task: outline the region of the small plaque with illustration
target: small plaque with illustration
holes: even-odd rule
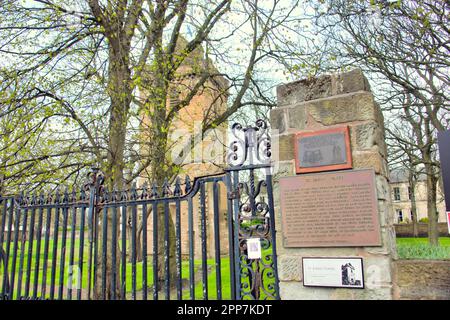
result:
[[[296,173],[305,173],[325,171],[344,169],[348,169],[352,168],[352,162],[350,146],[349,132],[348,127],[336,128],[311,132],[302,132],[295,135]]]

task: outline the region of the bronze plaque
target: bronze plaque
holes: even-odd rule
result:
[[[296,134],[295,148],[296,160],[296,173],[305,173],[325,171],[344,169],[348,169],[352,168],[352,163],[350,147],[349,130],[347,126],[310,132],[301,132]]]
[[[335,133],[333,134],[312,136],[303,138],[304,139],[299,140],[299,156],[304,167],[311,167],[331,165],[342,164],[347,162],[347,159],[344,133]]]
[[[303,175],[281,178],[279,180],[284,247],[335,247],[358,246],[381,246],[380,230],[374,170],[370,169],[355,170]]]

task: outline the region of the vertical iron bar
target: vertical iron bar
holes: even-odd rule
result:
[[[272,176],[269,167],[266,170],[266,178],[267,190],[269,210],[270,220],[270,229],[272,241],[272,256],[273,266],[275,278],[275,289],[276,293],[275,295],[275,299],[280,300],[279,290],[279,286],[278,269],[277,264],[276,241],[275,219],[274,206],[273,197],[272,180]]]
[[[234,246],[234,242],[233,211],[233,201],[231,197],[234,191],[232,186],[231,179],[231,174],[227,171],[226,178],[226,185],[228,198],[227,201],[227,211],[228,233],[229,256],[230,270],[230,283],[231,299],[234,300],[236,299],[236,286],[235,281],[236,283],[235,273]]]
[[[182,271],[181,250],[181,215],[180,200],[177,199],[176,202],[176,254],[177,276],[177,298],[178,300],[182,300]]]
[[[122,253],[121,260],[121,299],[124,300],[126,299],[126,255],[127,247],[126,240],[127,224],[126,226],[127,220],[127,209],[126,204],[122,204],[121,223],[121,235],[122,239],[121,252]],[[122,196],[122,200],[126,200],[123,198]]]
[[[66,251],[67,235],[68,213],[68,207],[66,202],[62,210],[63,216],[63,232],[61,242],[60,263],[59,283],[58,294],[58,300],[62,300],[63,298],[63,289],[65,277],[65,263]]]
[[[252,212],[252,216],[253,218],[256,214],[256,208],[255,199],[256,201],[254,194],[255,196],[255,182],[254,169],[250,169],[249,171],[250,175],[250,192],[249,199]]]
[[[166,300],[170,300],[170,265],[169,267],[170,262],[170,258],[169,237],[169,207],[168,202],[166,199],[164,202],[164,220],[165,242],[165,290],[166,288],[165,296]]]
[[[17,290],[17,299],[22,299],[22,288],[23,268],[25,251],[26,239],[27,227],[28,213],[28,209],[24,209],[24,212],[22,224],[22,230],[21,249],[19,267],[18,277]],[[24,204],[26,206],[28,206],[28,203]]]
[[[159,283],[158,274],[158,202],[154,200],[152,209],[153,215],[153,255],[152,259],[153,267],[153,279],[154,285],[153,283],[154,288],[153,295],[154,300],[158,300]]]
[[[194,262],[194,245],[193,222],[193,201],[192,196],[189,196],[188,201],[188,223],[189,245],[189,275],[190,279],[189,284],[190,282],[190,294],[191,300],[195,300],[195,285]]]
[[[111,275],[111,283],[112,299],[115,300],[117,299],[116,294],[116,281],[117,273],[116,269],[117,265],[116,253],[117,243],[117,208],[116,204],[115,191],[113,194],[113,201],[114,201],[112,209],[112,233],[111,254],[112,254],[111,259],[112,266]]]
[[[46,224],[44,248],[44,254],[43,269],[42,273],[41,294],[41,298],[44,299],[46,298],[47,280],[48,255],[49,253],[49,242],[50,238],[51,222],[52,210],[50,206],[50,204],[48,204],[46,215]]]
[[[251,213],[251,217],[254,218],[256,217],[255,190],[255,182],[254,169],[250,169],[249,172],[250,187],[249,196],[248,198],[250,202]],[[254,288],[251,290],[251,294],[257,301],[258,299],[259,293],[260,287],[259,289],[259,284],[256,278],[258,274],[256,270],[254,274],[250,273],[248,274],[249,286],[250,288]],[[254,259],[251,263],[252,267],[251,267],[253,270],[255,265],[257,270],[258,268],[259,261],[255,260]],[[246,253],[247,255],[248,253],[248,248]],[[252,219],[249,221],[253,221]]]
[[[95,186],[91,185],[90,187],[89,202],[88,216],[89,234],[89,250],[88,273],[88,288],[87,299],[90,300],[91,298],[91,289],[93,284],[92,281],[93,258],[94,243],[95,237],[94,238],[95,224],[95,197],[96,191]]]
[[[58,237],[59,221],[59,207],[55,207],[55,213],[54,232],[53,237],[52,258],[51,274],[50,293],[50,299],[53,300],[54,298],[55,292],[54,294],[55,285],[56,265]]]
[[[142,285],[143,295],[143,300],[147,300],[147,292],[148,288],[147,277],[147,205],[145,202],[142,207],[142,220],[143,228],[142,233],[143,231],[142,240],[142,277],[143,281]]]
[[[136,203],[132,203],[132,237],[131,241],[132,249],[132,300],[136,300],[136,283],[137,279],[136,268],[136,232],[137,212]]]
[[[81,300],[82,296],[82,289],[83,285],[82,281],[83,277],[84,253],[84,242],[85,226],[85,222],[86,208],[84,205],[81,209],[80,234],[80,240],[78,264],[78,268],[79,276],[78,275],[79,282],[79,286],[77,289],[77,300]]]
[[[217,299],[222,301],[221,273],[221,264],[220,241],[220,229],[219,222],[220,224],[219,217],[219,198],[218,183],[216,180],[213,185],[213,198],[214,220],[214,231],[215,245],[216,279],[216,285]]]
[[[207,244],[206,233],[206,204],[205,183],[201,180],[200,187],[200,199],[201,221],[201,239],[202,243],[201,247],[202,251],[202,274],[203,296],[203,300],[208,300],[208,285],[207,281],[208,277],[207,272],[207,253],[206,248]]]
[[[7,211],[7,205],[8,199],[6,198],[2,198],[0,195],[0,203],[3,203],[2,218],[2,223],[0,231],[0,246],[3,248],[4,235],[6,223]]]
[[[106,301],[106,293],[107,287],[106,289],[107,282],[106,284],[107,264],[107,239],[108,235],[107,234],[108,222],[107,220],[108,208],[105,204],[105,206],[102,211],[103,216],[102,227],[102,267],[101,282],[102,280],[101,287],[102,299]],[[95,273],[94,276],[95,278]]]
[[[33,251],[34,234],[34,230],[36,207],[37,201],[36,196],[33,196],[32,208],[31,213],[29,228],[28,250],[27,259],[27,265],[25,283],[25,292],[24,296],[29,297],[30,282],[31,274],[32,253]]]
[[[99,265],[98,259],[99,249],[99,224],[100,220],[99,215],[101,209],[97,206],[97,199],[96,201],[93,219],[93,238],[94,236],[93,245],[93,272],[92,276],[93,278],[92,289],[95,295],[95,291],[98,285],[97,281],[97,277]],[[102,292],[100,291],[102,290],[98,291],[96,292]]]
[[[11,272],[9,290],[9,299],[14,299],[13,293],[14,293],[15,272],[16,266],[17,254],[18,246],[19,228],[19,224],[21,215],[21,211],[20,207],[16,207],[16,219],[14,229],[14,245],[12,261]]]
[[[10,198],[10,204],[8,222],[8,229],[6,237],[6,250],[4,260],[5,266],[5,270],[3,275],[2,286],[2,298],[6,300],[6,295],[9,294],[9,289],[7,284],[9,283],[8,275],[9,265],[9,258],[10,254],[12,223],[14,208],[14,204],[15,202],[13,198]],[[7,210],[7,203],[5,206],[5,213]],[[11,297],[8,298],[11,299]]]
[[[42,234],[43,216],[43,206],[44,200],[43,195],[41,195],[38,204],[39,202],[39,207],[37,233],[37,239],[36,254],[34,270],[34,275],[33,290],[32,299],[36,299],[37,297],[37,291],[39,276],[40,261],[41,245]]]
[[[72,281],[69,283],[67,283],[68,288],[67,295],[68,300],[72,300],[72,288],[74,280],[73,277],[75,273],[78,278],[79,276],[79,269],[76,273],[73,267],[75,267],[74,263],[75,247],[75,239],[76,221],[76,217],[77,209],[74,203],[72,205],[72,214],[71,235],[70,244],[69,265],[70,275],[69,279]],[[75,200],[75,197],[73,197],[73,200]],[[78,284],[78,279],[77,281],[77,286]]]
[[[237,193],[237,197],[234,200],[233,212],[234,230],[234,263],[235,273],[236,295],[236,299],[241,301],[241,281],[240,258],[240,247],[239,243],[240,227],[239,207],[240,201],[240,193]],[[233,175],[233,181],[232,188],[234,192],[238,192],[239,178],[239,172],[234,170]]]
[[[3,245],[5,229],[6,224],[7,212],[7,207],[8,199],[0,196],[0,203],[3,203],[2,218],[2,223],[0,231],[0,248],[2,251],[1,253],[0,251],[0,255],[6,254],[6,253],[3,249]],[[4,266],[3,275],[6,275],[8,270],[7,257],[3,255],[3,260]],[[0,300],[6,299],[3,293],[3,288],[5,285],[3,277],[2,278],[2,289],[0,297]]]

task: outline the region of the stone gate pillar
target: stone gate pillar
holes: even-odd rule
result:
[[[280,294],[282,299],[392,299],[392,262],[396,255],[395,236],[386,158],[386,150],[383,115],[380,108],[375,102],[366,78],[359,69],[344,73],[322,76],[317,78],[301,80],[278,86],[277,91],[278,106],[271,111],[270,116],[274,145],[274,150],[278,150],[278,169],[274,177],[274,191],[277,235],[278,265],[280,284]],[[381,245],[368,247],[361,246],[317,247],[286,247],[283,240],[282,213],[280,202],[280,190],[279,181],[281,177],[297,176],[295,168],[295,134],[301,132],[311,132],[344,126],[349,126],[350,146],[354,169],[372,168],[375,172],[376,188],[381,239]],[[302,257],[359,257],[363,259],[364,289],[309,287],[303,285]]]

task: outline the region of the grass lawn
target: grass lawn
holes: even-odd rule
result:
[[[400,259],[450,259],[450,237],[441,237],[439,240],[440,246],[436,247],[429,246],[427,238],[397,238],[397,251]],[[31,256],[31,271],[29,279],[30,296],[31,294],[36,275],[39,286],[44,282],[43,276],[44,254],[44,240],[42,240],[40,257],[39,272],[34,272],[35,265],[37,260],[37,242],[33,241],[33,248]],[[231,299],[230,270],[230,264],[229,257],[221,257],[221,293],[224,300]],[[27,241],[22,251],[20,244],[17,252],[16,265],[15,287],[17,287],[20,265],[23,269],[22,280],[22,295],[27,277],[28,251],[29,244]],[[208,299],[217,299],[216,268],[215,259],[207,259],[208,272],[207,277]],[[197,258],[194,262],[195,288],[195,300],[203,300],[202,265],[201,260]],[[45,297],[49,297],[50,285],[52,281],[52,268],[53,240],[49,240],[49,247],[45,282],[47,286],[47,293]],[[185,260],[182,264],[183,299],[190,299],[189,276],[189,261]],[[83,273],[81,279],[81,286],[85,291],[88,287],[88,265],[89,243],[85,243],[84,253],[82,260]],[[58,297],[58,287],[60,283],[60,265],[61,241],[58,241],[57,252],[58,258],[56,262],[54,272],[55,298]],[[136,262],[136,282],[137,298],[142,297],[142,287],[143,269],[142,262]],[[126,269],[126,286],[127,298],[131,298],[133,269],[131,263],[127,262]],[[64,296],[67,292],[68,278],[68,270],[71,245],[69,240],[66,245],[64,281]],[[147,268],[147,283],[150,289],[153,284],[153,269],[151,256],[149,256]],[[266,272],[262,276],[266,287],[275,281]],[[78,255],[79,241],[77,238],[75,246],[74,264],[78,264],[79,259]],[[242,278],[244,290],[249,290],[249,278]],[[12,258],[13,245],[11,242],[11,253],[9,259],[9,270],[12,270]],[[0,266],[0,285],[4,274],[3,266]],[[176,298],[176,292],[172,289],[172,298]],[[270,255],[270,251],[264,251],[263,256]],[[152,300],[152,293],[148,291],[148,298]],[[266,295],[261,289],[261,299]],[[166,295],[161,291],[160,295],[163,299]],[[71,297],[75,297],[74,291]]]
[[[37,276],[38,290],[39,297],[41,284],[46,283],[46,297],[49,298],[50,286],[52,282],[52,270],[53,240],[49,240],[49,246],[45,282],[43,278],[44,252],[44,241],[42,239],[39,258],[39,270],[35,273],[35,267],[37,260],[37,241],[33,241],[33,246],[31,255],[30,276],[27,277],[28,254],[29,242],[25,242],[23,250],[20,244],[17,252],[15,268],[15,294],[17,294],[17,288],[20,266],[22,266],[22,296],[24,293],[26,279],[29,279],[29,297],[33,292],[33,285]],[[226,300],[231,299],[230,270],[230,264],[229,257],[221,257],[221,289],[222,299]],[[208,269],[207,280],[208,294],[207,298],[211,300],[217,299],[217,288],[215,259],[208,259],[207,262]],[[203,299],[202,267],[201,259],[196,259],[194,263],[195,287],[195,299],[199,300]],[[85,291],[88,289],[89,243],[85,243],[84,251],[82,259],[82,266],[83,270],[81,280],[81,288]],[[58,288],[60,284],[60,275],[61,239],[59,239],[56,254],[57,258],[54,268],[54,278],[53,283],[55,287],[55,293],[54,298],[58,298]],[[67,293],[67,287],[69,283],[69,278],[68,267],[70,263],[71,242],[67,240],[65,252],[65,268],[63,278],[63,298]],[[189,278],[189,261],[182,261],[183,299],[190,299]],[[138,300],[142,295],[143,262],[136,262],[136,290]],[[132,276],[133,272],[132,263],[127,262],[126,267],[126,286],[127,298],[131,298],[132,288]],[[153,268],[151,255],[149,256],[147,264],[147,284],[150,289],[153,285]],[[79,240],[75,239],[75,251],[73,264],[77,266],[80,260],[78,252],[79,248]],[[14,247],[11,242],[10,254],[8,263],[9,274],[11,275],[13,260],[12,252]],[[265,287],[275,281],[265,272],[263,276]],[[0,267],[0,286],[3,279],[3,264]],[[270,255],[270,251],[264,249],[263,256]],[[248,278],[243,280],[244,286],[249,284]],[[152,293],[148,291],[148,299],[153,299]],[[172,289],[172,298],[176,298],[176,292]],[[265,293],[261,289],[261,297],[265,298]],[[72,294],[72,299],[77,296],[75,290]],[[165,298],[164,292],[160,292],[160,297]],[[76,270],[73,279],[77,278]],[[120,277],[120,268],[118,277]],[[120,278],[116,280],[120,282]]]
[[[439,240],[439,246],[437,247],[430,246],[428,243],[428,238],[397,238],[397,252],[400,259],[436,259],[438,260],[443,259],[450,260],[450,237],[440,237]]]
[[[222,300],[231,300],[230,270],[230,262],[229,257],[223,257],[221,260],[221,282]],[[214,259],[208,259],[208,264],[212,270],[208,277],[208,300],[213,300],[217,299],[216,270]],[[200,279],[196,279],[195,294],[195,300],[203,300],[203,284],[201,280],[201,273],[199,273]],[[265,289],[274,285],[275,281],[268,273],[273,270],[266,269],[262,275],[264,286]],[[250,292],[249,277],[247,276],[241,276],[243,291],[246,292]],[[269,250],[262,250],[263,257],[270,256],[272,252]],[[262,288],[260,291],[260,299],[265,299],[267,295]],[[183,295],[183,299],[190,299],[190,293],[188,289]],[[201,271],[201,261],[196,260],[196,269],[198,263],[198,267]],[[264,270],[262,263],[259,262],[260,271]],[[254,262],[252,265],[252,271],[256,268]]]

